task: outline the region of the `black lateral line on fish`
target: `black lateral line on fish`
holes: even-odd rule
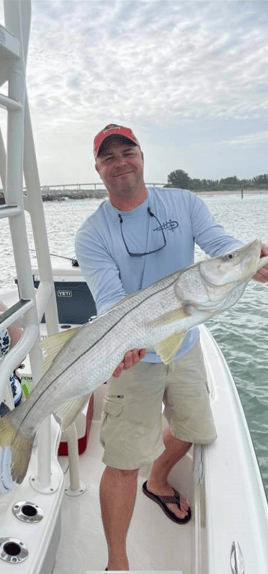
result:
[[[105,337],[109,334],[111,330],[123,320],[133,309],[138,307],[146,301],[155,295],[165,290],[173,285],[178,279],[177,275],[173,282],[156,292],[151,293],[141,301],[132,308],[125,312],[125,314],[105,332],[105,334],[100,337],[97,341],[93,343],[91,347],[90,347],[80,355],[54,379],[42,392],[36,401],[25,415],[20,424],[18,428],[19,429],[31,411],[43,395],[45,393],[46,393],[50,386],[53,385],[56,380],[65,372],[72,366],[84,355],[96,345]]]

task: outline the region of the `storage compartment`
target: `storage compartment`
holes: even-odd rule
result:
[[[53,269],[54,284],[59,320],[59,324],[83,324],[87,322],[89,318],[96,315],[96,308],[94,300],[86,282],[85,281],[79,268],[71,268],[61,269]],[[34,274],[33,275],[34,285],[37,290],[40,282],[40,278],[38,270],[33,270]],[[45,322],[45,318],[43,317],[41,322]]]
[[[83,324],[87,322],[90,317],[96,315],[96,310],[95,303],[86,282],[80,281],[82,282],[67,280],[69,281],[59,281],[55,280],[54,283],[59,319],[59,324]],[[34,280],[34,284],[35,288],[38,288],[39,280]],[[45,322],[44,316],[41,322]]]
[[[83,324],[87,322],[89,318],[97,314],[94,300],[86,282],[84,280],[80,270],[74,268],[72,269],[53,269],[53,276],[59,320],[59,324]],[[34,270],[33,279],[35,288],[38,289],[40,281],[38,270]],[[42,323],[46,322],[43,315]],[[15,279],[15,283],[18,284],[17,279]]]

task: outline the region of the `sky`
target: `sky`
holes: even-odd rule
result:
[[[268,172],[268,2],[236,0],[76,0],[32,0],[32,22],[27,69],[27,85],[40,177],[42,185],[101,182],[95,169],[92,151],[94,136],[109,123],[122,124],[132,128],[142,147],[145,157],[145,182],[150,183],[165,183],[169,173],[177,169],[185,170],[191,178],[218,179],[235,175],[240,179],[249,178]],[[0,0],[0,23],[3,11]]]

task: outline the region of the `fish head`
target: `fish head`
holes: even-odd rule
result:
[[[226,290],[228,291],[240,284],[246,284],[257,272],[260,268],[267,264],[268,260],[268,257],[260,258],[262,244],[260,240],[256,240],[240,248],[217,257],[202,261],[200,264],[200,272],[205,283],[210,286],[210,290],[214,288],[216,289],[222,287],[224,292]]]
[[[257,272],[260,268],[268,262],[268,257],[260,258],[261,252],[261,241],[256,240],[247,245],[220,256],[205,260],[181,270],[172,283],[173,295],[169,297],[172,302],[172,310],[163,314],[149,324],[155,327],[162,327],[159,331],[162,337],[155,346],[156,351],[167,365],[181,346],[187,330],[205,321],[217,313],[223,312],[236,303],[241,296],[248,282]],[[163,337],[163,327],[173,324],[174,332],[168,337]],[[167,300],[167,293],[164,294]]]
[[[204,260],[188,268],[179,277],[175,286],[176,296],[182,300],[185,312],[193,316],[197,310],[207,314],[207,318],[216,313],[221,312],[231,307],[241,296],[248,282],[257,272],[262,267],[268,263],[268,257],[264,257],[260,258],[261,250],[261,241],[257,240],[235,250],[213,258]]]

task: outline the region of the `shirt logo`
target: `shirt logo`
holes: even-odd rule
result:
[[[153,231],[157,231],[168,230],[173,232],[179,225],[177,221],[171,221],[171,219],[168,219],[170,220],[166,222],[161,224],[161,225],[153,230]]]

